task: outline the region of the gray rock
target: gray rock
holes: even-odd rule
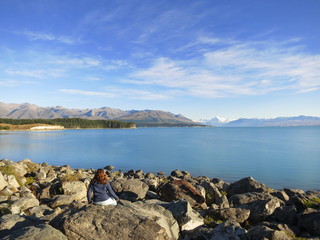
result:
[[[134,175],[135,178],[139,179],[143,179],[144,177],[143,171],[141,170],[137,170]]]
[[[277,230],[275,230],[263,225],[258,225],[248,230],[247,237],[249,237],[249,239],[260,240],[268,240],[266,239],[275,240],[292,240],[293,238],[294,237],[290,236],[285,232]]]
[[[153,219],[162,227],[165,229],[167,234],[169,238],[174,239],[178,239],[179,235],[179,226],[171,211],[165,210],[167,209],[161,206],[162,205],[145,203],[139,201],[132,204],[125,205],[128,206],[126,207],[133,208],[141,214],[142,214],[146,217]]]
[[[7,236],[15,230],[30,226],[34,226],[42,223],[39,219],[21,215],[12,214],[8,214],[3,216],[0,218],[0,238],[3,239],[3,237]],[[13,239],[15,238],[10,238]]]
[[[312,234],[319,235],[320,235],[320,210],[319,210],[308,208],[298,215],[298,226],[303,228],[308,232]]]
[[[153,178],[151,179],[145,179],[144,182],[148,185],[150,190],[155,191],[157,191],[158,185],[159,187],[160,182],[158,178]]]
[[[36,217],[40,218],[46,215],[50,214],[54,212],[54,210],[49,207],[45,205],[41,205],[39,206],[30,208],[29,210],[28,208],[28,214],[34,217]]]
[[[250,210],[250,215],[249,220],[255,223],[258,222],[265,220],[267,218],[272,215],[275,210],[281,206],[282,202],[277,198],[272,196],[272,195],[265,193],[256,193],[252,192],[254,193],[239,194],[233,195],[229,200],[232,206],[244,208]]]
[[[200,214],[197,211],[193,210],[191,206],[188,201],[184,200],[177,200],[179,201],[175,201],[168,203],[163,202],[158,204],[164,207],[171,212],[176,220],[177,220],[181,230],[183,231],[186,230],[191,230],[204,224],[204,220]]]
[[[217,188],[218,186],[218,189],[221,191],[225,191],[226,193],[228,188],[230,184],[230,183],[225,182],[222,180],[218,178],[213,178],[212,180],[212,184],[213,182]]]
[[[213,183],[204,181],[199,184],[204,187],[206,192],[205,197],[206,195],[206,204],[208,205],[215,204],[219,206],[219,208],[227,208],[229,207],[229,203],[227,197],[221,194],[221,193],[219,190]]]
[[[137,179],[132,179],[128,180],[122,179],[121,179],[111,182],[111,184],[113,189],[118,195],[121,199],[124,199],[132,201],[136,201],[136,200],[145,198],[147,192],[149,188],[147,184]]]
[[[0,195],[3,196],[9,197],[10,196],[14,194],[14,192],[15,192],[17,191],[12,191],[12,188],[10,186],[6,186],[5,188],[0,191]],[[13,189],[16,190],[18,189]]]
[[[58,195],[54,196],[51,202],[50,203],[50,207],[55,208],[61,206],[66,206],[71,204],[72,202],[77,200],[77,195],[73,194],[75,195]]]
[[[304,195],[305,193],[303,190],[295,189],[284,188],[284,190],[289,197],[290,198],[291,198],[297,195]]]
[[[281,190],[277,191],[271,192],[271,195],[278,198],[283,201],[286,202],[290,199],[286,192],[284,190]]]
[[[105,169],[109,171],[115,170],[113,169],[116,167],[109,165],[104,168]]]
[[[19,207],[22,210],[24,211],[30,208],[37,206],[39,206],[39,201],[34,197],[22,197],[12,203],[12,207],[13,206]]]
[[[24,227],[24,228],[12,231],[10,234],[4,237],[3,240],[13,240],[11,239],[20,240],[43,240],[41,239],[50,240],[68,240],[68,239],[63,233],[49,225],[43,224],[38,224],[40,225],[32,226]]]
[[[36,176],[40,181],[43,180],[47,179],[46,178],[46,172],[42,169],[40,168],[37,173]]]
[[[87,190],[87,189],[84,183],[80,181],[71,181],[73,182],[66,181],[68,182],[63,182],[61,187],[62,187],[64,194],[68,195],[72,195],[73,199],[76,200],[80,200],[86,198]]]
[[[12,186],[14,188],[18,189],[20,186],[16,179],[14,175],[9,175],[5,177],[7,181],[8,185]]]
[[[272,219],[273,219],[280,222],[288,224],[295,225],[297,224],[297,210],[295,206],[293,205],[289,205],[291,206],[282,206],[276,209],[272,215]]]
[[[166,229],[162,227],[154,220],[145,216],[141,213],[133,208],[121,205],[113,206],[104,206],[90,205],[79,210],[78,212],[70,213],[61,217],[62,221],[62,229],[65,233],[68,239],[90,239],[131,240],[149,240],[153,239],[168,240],[171,238],[167,235]]]
[[[213,217],[213,219],[218,219],[224,221],[230,220],[233,221],[240,223],[242,223],[248,219],[250,215],[250,210],[242,208],[228,208],[224,209],[211,210],[206,214]]]
[[[146,196],[147,199],[158,199],[159,197],[157,193],[152,191],[149,191],[148,189]]]
[[[0,173],[0,191],[5,188],[8,184],[1,172]]]
[[[246,177],[248,178],[244,178],[229,185],[229,186],[227,190],[228,196],[231,196],[235,194],[241,194],[250,192],[267,193],[271,191],[271,189],[267,187],[263,184],[258,182],[254,179],[251,177]]]
[[[197,189],[190,183],[184,180],[173,180],[163,185],[160,189],[159,194],[162,200],[169,202],[176,200],[180,200],[184,199],[188,201],[191,205],[193,207],[201,207],[205,209],[208,207],[205,203],[205,199]]]
[[[179,178],[183,178],[184,175],[182,173],[179,169],[177,169],[171,172],[171,176]]]
[[[154,173],[148,172],[145,176],[146,179],[152,179],[156,178],[156,175]]]
[[[240,236],[246,233],[246,230],[241,227],[238,223],[234,222],[224,222],[215,227],[212,233],[210,240],[241,240]]]
[[[50,207],[55,208],[59,206],[68,205],[72,203],[73,201],[84,200],[86,199],[87,189],[84,183],[80,181],[68,181],[66,182],[62,182],[61,186],[62,192],[65,194],[58,194],[54,196],[51,200]],[[42,192],[40,196],[41,199],[45,199],[50,198],[50,192],[55,187],[51,187],[50,189],[46,188],[42,190]],[[59,186],[58,184],[55,188],[56,188],[60,187]]]

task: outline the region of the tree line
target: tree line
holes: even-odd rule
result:
[[[40,124],[57,125],[62,126],[65,128],[132,128],[136,126],[134,122],[126,122],[115,120],[92,120],[77,118],[67,118],[45,119],[12,119],[0,118],[0,123],[15,125],[36,124]]]

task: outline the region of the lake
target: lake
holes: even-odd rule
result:
[[[0,132],[0,159],[6,158],[13,161],[19,161],[26,158],[38,163],[46,162],[52,165],[69,165],[74,168],[102,168],[108,165],[113,165],[118,169],[126,171],[132,169],[136,170],[141,169],[145,172],[153,172],[164,171],[168,176],[174,169],[187,170],[195,177],[203,175],[211,178],[216,177],[229,182],[236,181],[244,177],[251,176],[270,187],[280,189],[286,187],[308,190],[320,190],[320,126],[315,127],[273,127],[251,128],[149,128],[127,129],[94,129],[51,131]]]

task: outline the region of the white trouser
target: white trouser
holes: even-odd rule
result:
[[[95,205],[117,205],[117,201],[113,198],[111,197],[107,199],[108,200],[98,202],[94,202]]]

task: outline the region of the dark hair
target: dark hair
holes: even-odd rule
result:
[[[107,184],[109,179],[108,178],[104,170],[102,169],[98,169],[97,172],[96,172],[94,177],[91,181],[91,183],[94,183]]]

